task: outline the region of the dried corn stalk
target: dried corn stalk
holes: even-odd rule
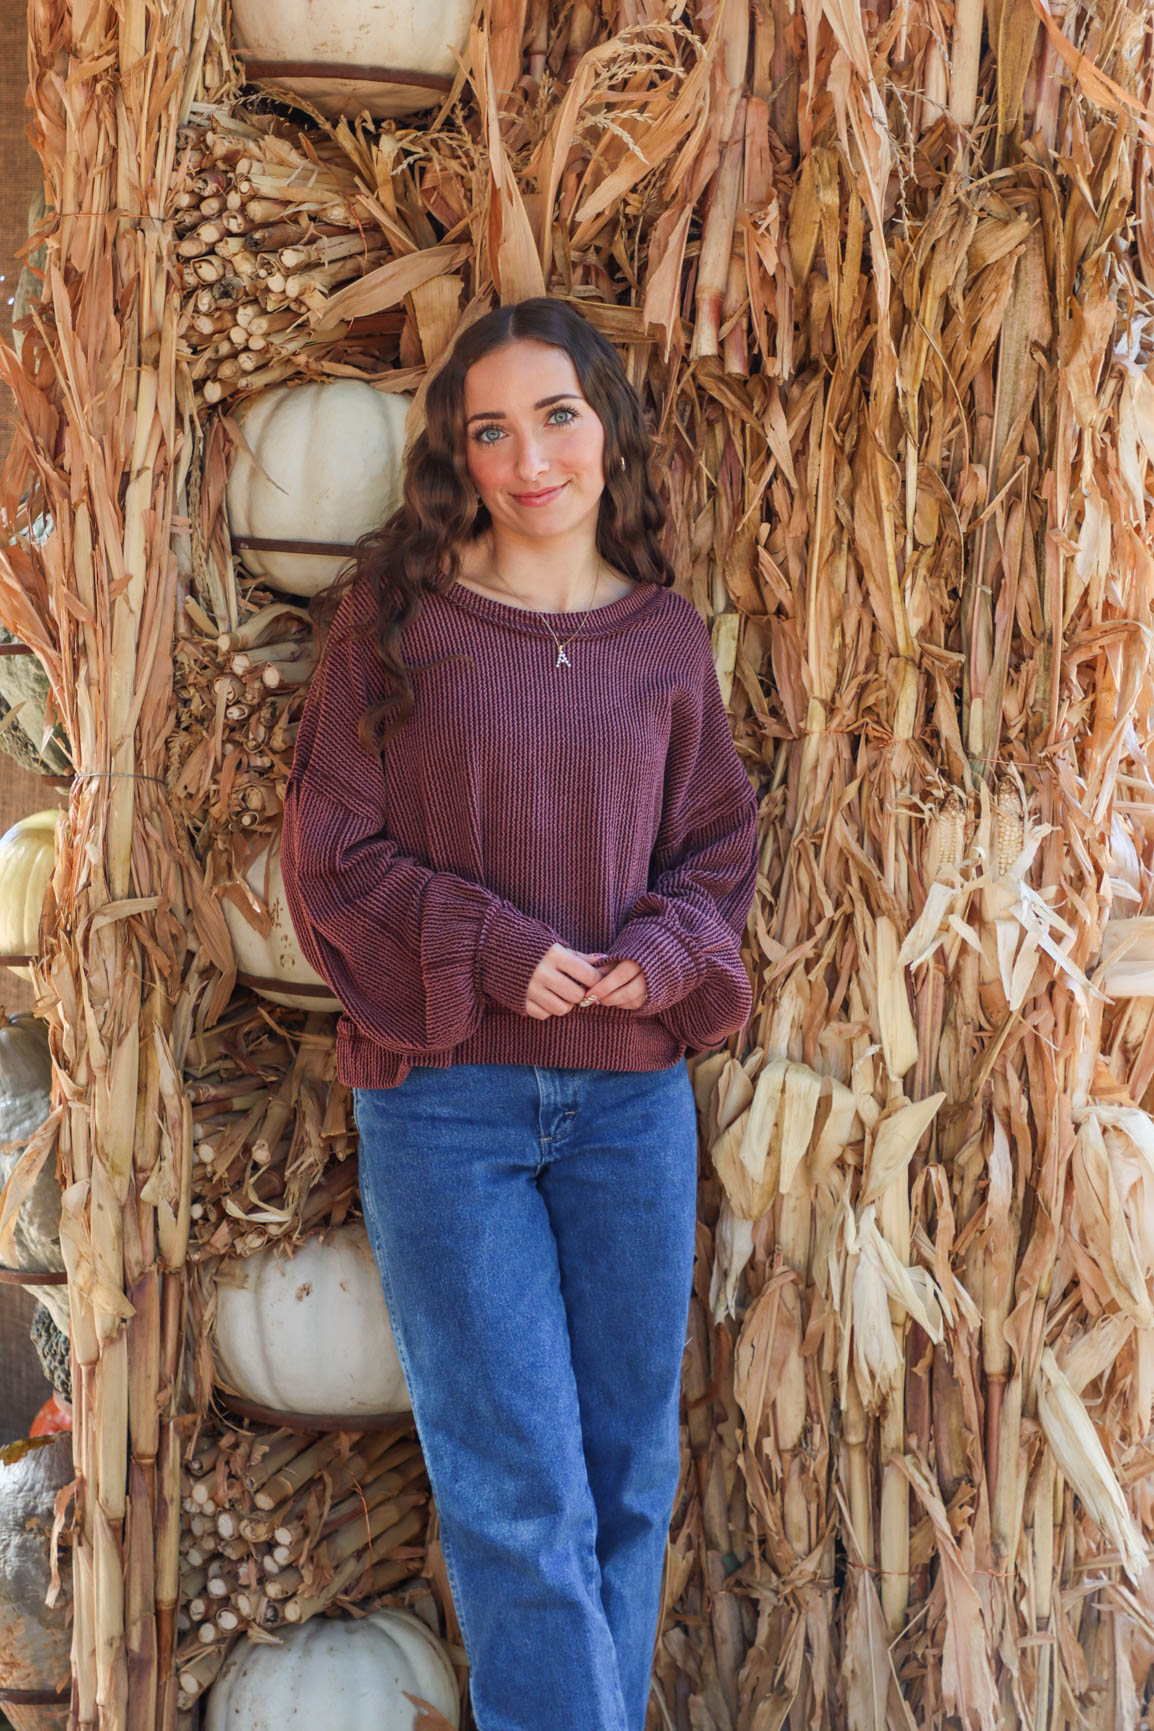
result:
[[[430,1511],[428,1480],[411,1426],[400,1423],[392,1431],[308,1433],[260,1428],[244,1432],[211,1425],[201,1430],[181,1476],[181,1637],[176,1659],[180,1688],[178,1706],[189,1709],[214,1679],[232,1646],[243,1637],[260,1642],[276,1640],[275,1630],[345,1604],[369,1609],[388,1599],[414,1605],[431,1598],[423,1582]]]
[[[184,1075],[192,1117],[193,1162],[189,1258],[194,1262],[252,1254],[274,1240],[290,1242],[319,1227],[340,1224],[356,1199],[355,1132],[350,1091],[337,1081],[332,1016],[281,1009],[237,996],[228,1015],[190,1041]]]

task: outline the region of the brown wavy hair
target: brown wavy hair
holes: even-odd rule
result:
[[[675,574],[659,540],[665,517],[650,471],[651,442],[638,398],[611,343],[574,307],[558,298],[534,297],[486,313],[459,334],[447,359],[427,385],[424,428],[413,443],[405,466],[402,505],[382,527],[365,534],[356,544],[353,562],[312,606],[320,624],[330,623],[339,601],[362,577],[372,585],[379,611],[370,631],[391,686],[388,700],[365,711],[357,732],[367,750],[376,751],[403,725],[415,705],[409,669],[401,654],[401,633],[418,617],[424,593],[446,591],[458,576],[461,548],[485,531],[491,515],[478,501],[468,474],[465,423],[465,374],[483,356],[519,340],[531,339],[563,350],[572,360],[583,394],[603,425],[605,490],[601,498],[596,537],[599,554],[637,581],[669,587]]]

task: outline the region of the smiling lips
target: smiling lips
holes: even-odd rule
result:
[[[512,495],[513,499],[519,504],[531,506],[538,506],[547,503],[559,493],[565,484],[564,483],[537,493]]]

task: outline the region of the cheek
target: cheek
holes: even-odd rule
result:
[[[480,445],[471,441],[467,450],[467,468],[469,476],[475,487],[481,492],[493,484],[501,474],[503,466],[502,455],[506,441],[501,441],[495,446]]]
[[[594,422],[587,426],[574,430],[568,454],[574,467],[587,471],[599,484],[603,476],[604,444],[604,432],[599,422]]]

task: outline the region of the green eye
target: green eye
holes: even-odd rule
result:
[[[579,412],[570,406],[559,405],[551,410],[547,418],[547,425],[568,426],[580,418]],[[502,428],[494,423],[472,431],[471,438],[476,442],[483,445],[493,445],[505,436]],[[557,416],[565,417],[558,421]]]

